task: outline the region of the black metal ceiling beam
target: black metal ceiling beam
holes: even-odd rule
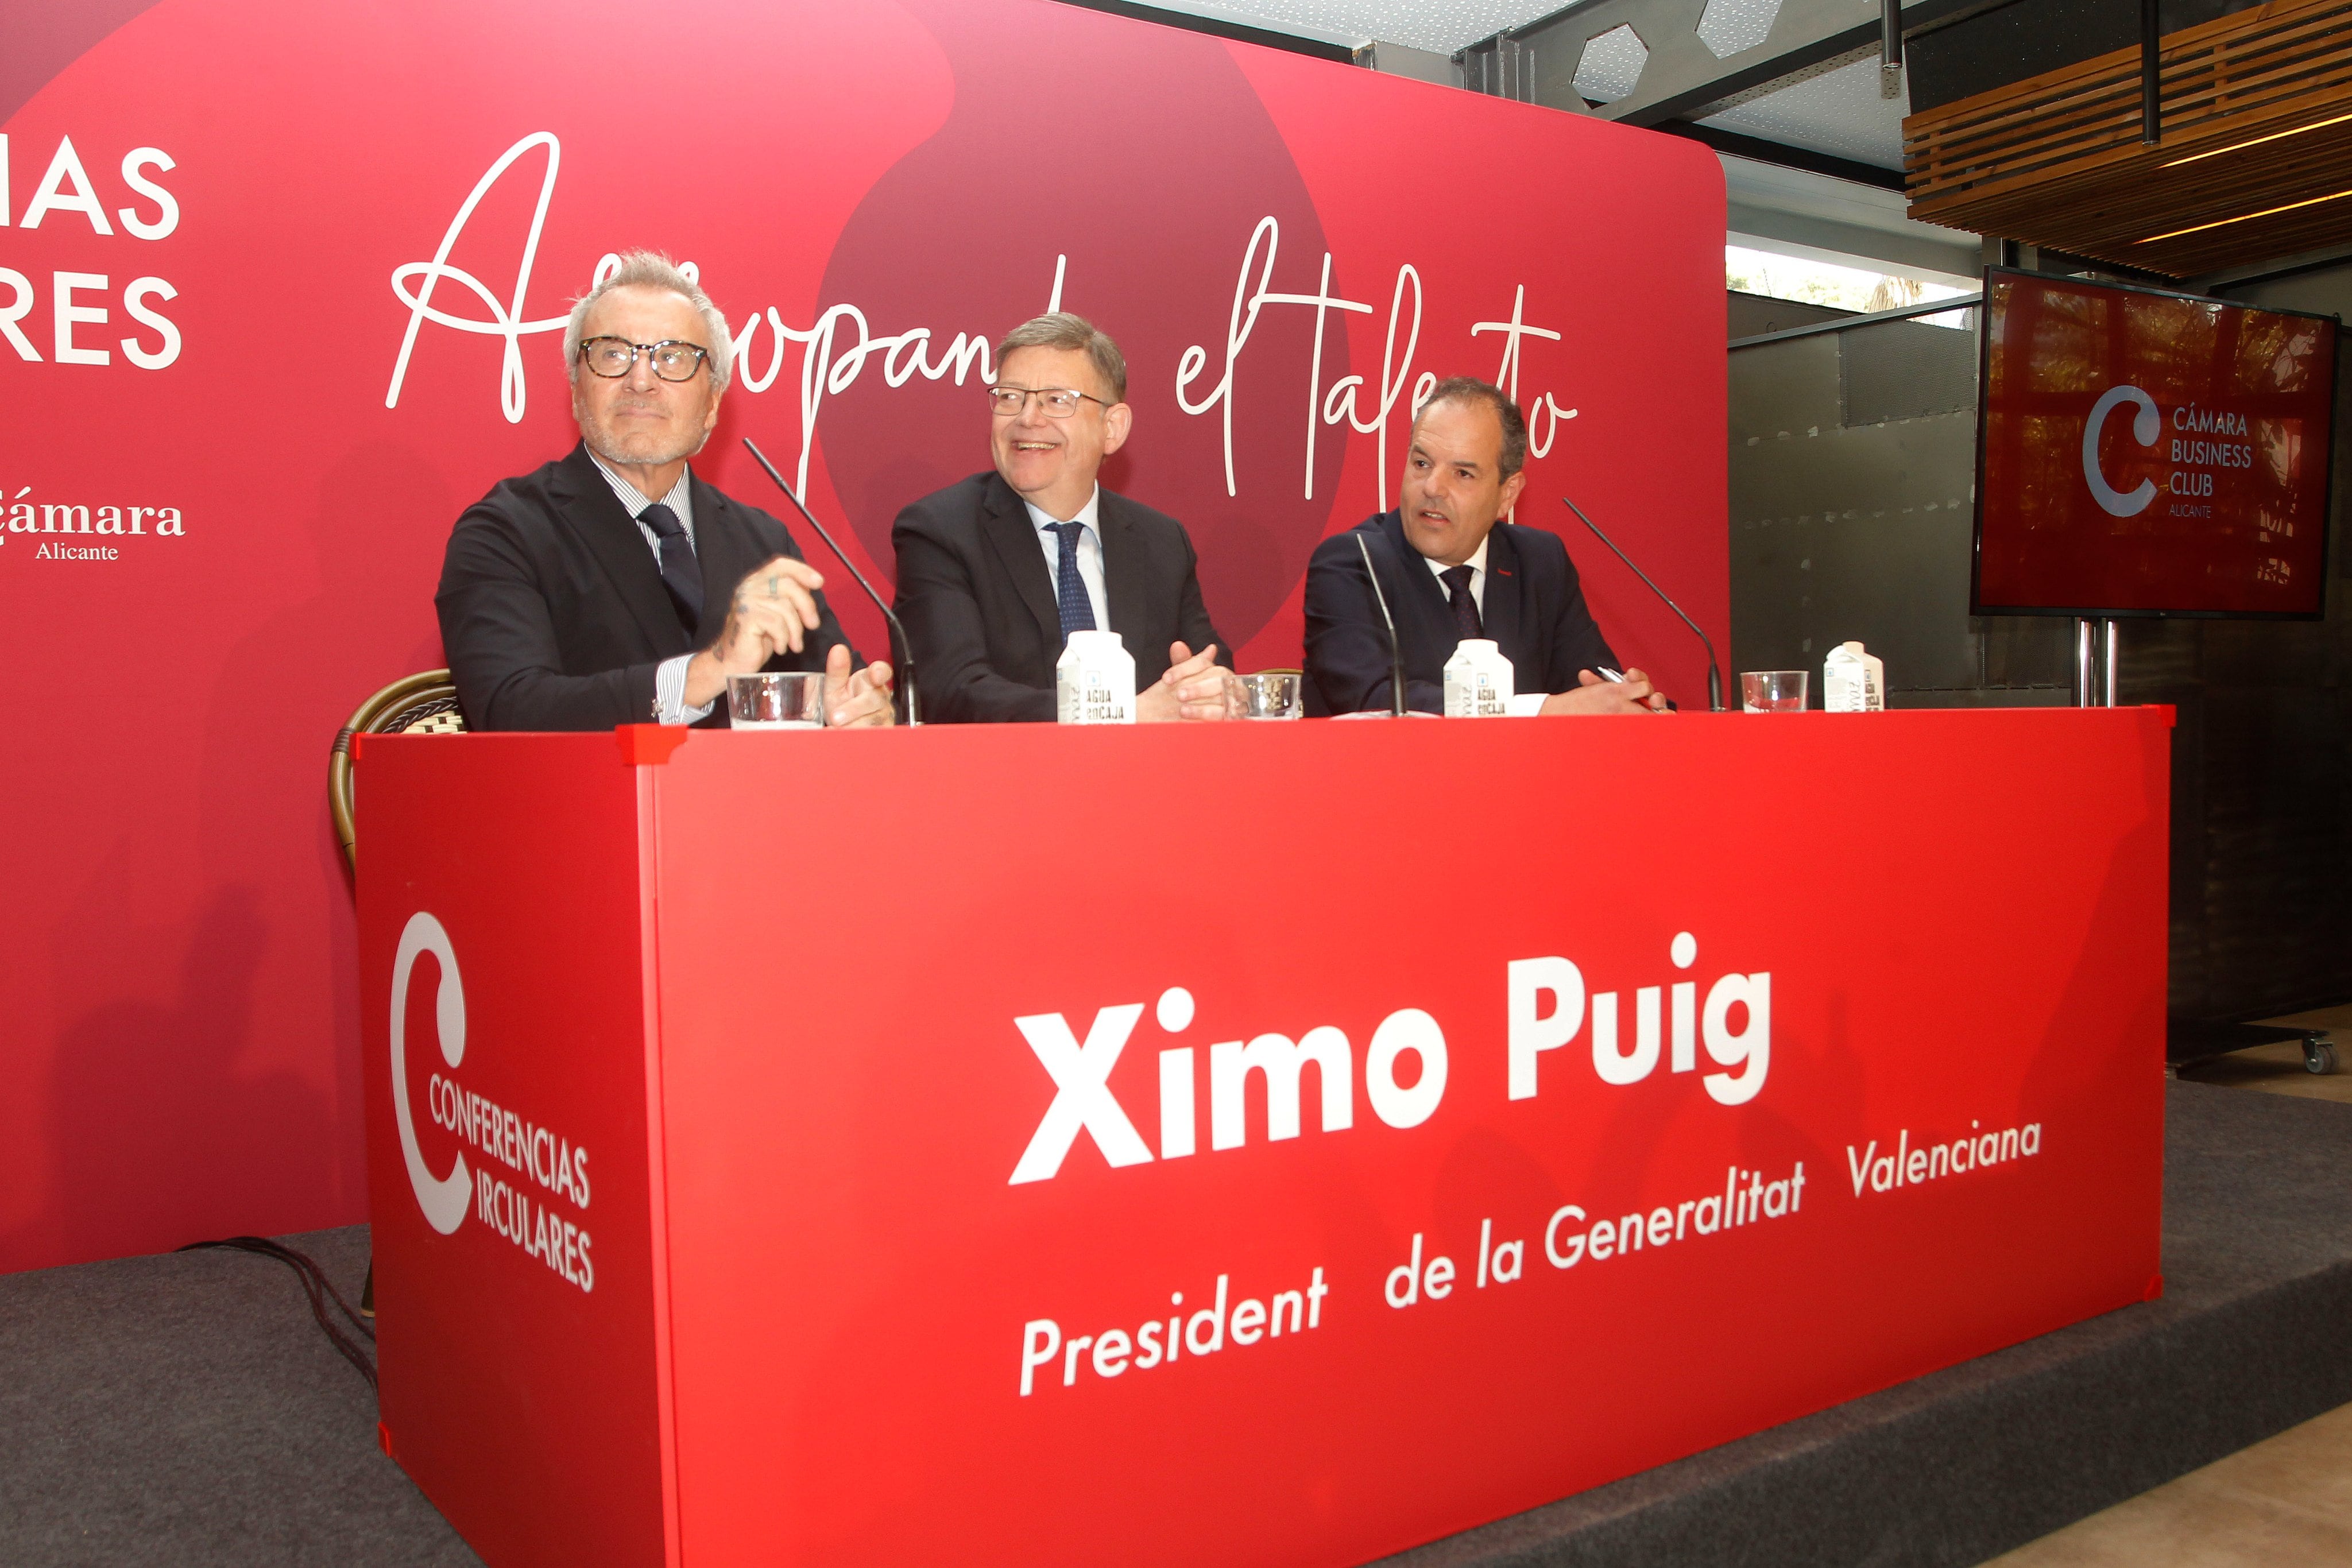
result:
[[[1630,112],[1615,116],[1605,105],[1598,112],[1631,124],[1656,127],[1664,120],[1709,110],[1713,105],[1844,56],[1879,51],[1882,44],[1882,17],[1874,15],[1851,26],[1823,31],[1769,58],[1696,82],[1685,89],[1655,97]],[[1975,0],[1916,0],[1899,8],[1902,29],[1927,25],[1975,4]]]
[[[1721,153],[1900,193],[1906,189],[1904,175],[1899,172],[1800,147],[1687,121],[1676,120],[1654,124],[1650,129],[1700,142]]]

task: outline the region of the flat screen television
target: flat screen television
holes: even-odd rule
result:
[[[2154,290],[1991,268],[1985,274],[1971,614],[2318,618],[2324,605],[2338,322],[2334,319]]]

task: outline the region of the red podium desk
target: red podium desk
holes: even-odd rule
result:
[[[367,737],[362,766],[361,930],[383,1416],[390,1451],[490,1563],[1349,1563],[1537,1504],[2135,1301],[2158,1287],[2168,711],[2145,708],[1580,721],[772,734]]]

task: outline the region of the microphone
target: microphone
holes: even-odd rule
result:
[[[1373,565],[1364,534],[1358,532],[1355,536],[1386,632],[1391,656],[1391,716],[1406,717],[1405,685],[1400,643]]]
[[[789,486],[777,470],[748,436],[742,439],[745,446],[793,506],[841,562],[881,613],[895,642],[899,683],[905,694],[905,722],[909,728],[919,726],[914,664],[906,631],[897,616],[842,549]]]
[[[1707,682],[1710,712],[1727,712],[1723,696],[1721,678],[1711,641],[1702,628],[1652,580],[1573,501],[1563,496],[1562,503],[1698,636],[1706,649],[1708,662]]]

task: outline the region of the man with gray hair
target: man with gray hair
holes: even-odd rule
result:
[[[1178,519],[1098,486],[1101,462],[1123,444],[1130,429],[1124,361],[1112,340],[1077,315],[1056,311],[1017,327],[997,348],[990,396],[993,466],[907,507],[894,523],[898,610],[922,675],[925,716],[944,722],[1052,721],[1056,716],[1055,665],[1070,632],[1086,629],[1117,632],[1135,660],[1139,721],[1224,718],[1232,656],[1207,617],[1197,580],[1195,551]]]
[[[891,722],[889,665],[862,664],[824,600],[823,582],[780,521],[719,492],[688,467],[712,431],[731,370],[727,321],[693,278],[658,253],[632,251],[574,306],[562,345],[581,440],[568,456],[499,484],[459,518],[448,544],[436,601],[445,650],[469,727],[482,730],[583,730],[645,722],[725,724],[727,677],[762,670],[825,672],[827,723],[877,725]]]

